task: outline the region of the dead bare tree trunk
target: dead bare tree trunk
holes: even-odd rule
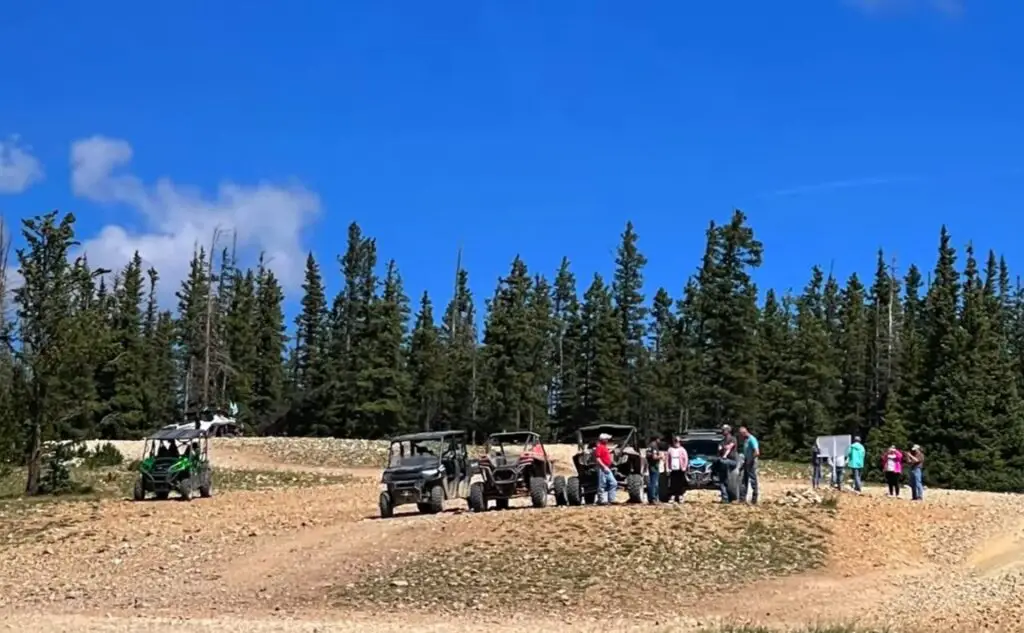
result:
[[[208,264],[208,280],[205,323],[204,356],[202,403],[204,408],[209,406],[209,389],[210,383],[209,379],[211,351],[212,312],[214,289],[214,277],[213,268],[215,248],[221,231],[218,226],[214,231],[211,240],[211,246]]]

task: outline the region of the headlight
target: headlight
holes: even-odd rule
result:
[[[436,475],[439,473],[439,469],[436,468],[422,471],[422,475],[426,477],[431,477]]]

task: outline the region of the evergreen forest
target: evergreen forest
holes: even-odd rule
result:
[[[767,458],[807,461],[816,435],[859,433],[874,464],[883,448],[920,443],[927,454],[927,485],[1018,492],[1024,485],[1024,290],[999,253],[956,249],[945,227],[939,234],[936,261],[924,269],[908,263],[898,276],[893,262],[879,250],[873,279],[838,279],[816,266],[798,293],[758,289],[752,279],[765,250],[742,212],[736,211],[723,223],[709,223],[704,251],[678,289],[643,292],[646,261],[631,222],[622,231],[611,278],[573,269],[567,258],[556,271],[533,270],[518,256],[488,298],[472,296],[468,269],[458,267],[451,297],[406,296],[398,261],[379,261],[376,241],[352,223],[344,252],[325,262],[308,255],[299,311],[293,324],[286,323],[283,290],[274,272],[261,258],[254,267],[239,265],[232,250],[195,248],[188,276],[176,291],[176,305],[160,305],[160,272],[145,267],[138,253],[116,271],[92,269],[85,257],[77,257],[74,215],[53,212],[22,221],[22,248],[10,253],[11,235],[2,235],[0,386],[0,466],[29,465],[29,492],[33,492],[41,445],[53,440],[90,438],[131,439],[182,418],[186,410],[237,403],[240,420],[255,434],[379,438],[406,431],[462,427],[480,438],[496,429],[533,429],[551,440],[567,440],[579,426],[598,421],[634,424],[645,436],[728,422],[750,426]],[[339,266],[343,284],[333,297],[325,291],[322,266]]]

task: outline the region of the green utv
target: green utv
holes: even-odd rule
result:
[[[139,467],[139,478],[134,487],[133,499],[137,501],[145,500],[147,494],[152,494],[158,499],[167,499],[171,491],[177,492],[183,500],[190,500],[197,490],[203,498],[212,496],[212,471],[208,454],[209,435],[206,429],[190,428],[163,428],[146,439],[144,455]]]

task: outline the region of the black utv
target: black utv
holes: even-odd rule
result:
[[[469,497],[470,478],[477,466],[468,458],[465,431],[438,431],[397,436],[391,439],[387,466],[383,472],[380,485],[379,508],[382,519],[392,517],[397,506],[415,503],[420,513],[437,513],[442,511],[446,500]]]
[[[641,503],[643,499],[646,465],[640,450],[639,441],[636,427],[616,424],[599,424],[580,428],[577,433],[577,452],[573,459],[577,475],[568,479],[566,492],[569,505],[594,504],[598,491],[598,468],[594,451],[600,435],[604,432],[612,437],[608,443],[612,453],[613,463],[612,470],[620,489],[625,489],[630,503]]]

